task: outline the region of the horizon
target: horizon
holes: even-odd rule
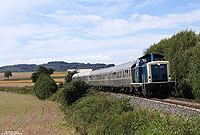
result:
[[[62,61],[84,63],[96,63],[113,64],[118,65],[126,62],[135,60],[143,55],[143,51],[155,43],[157,43],[164,38],[168,38],[181,31],[186,30],[190,30],[200,33],[200,1],[196,0],[182,0],[178,1],[168,0],[112,0],[79,0],[75,1],[71,0],[56,0],[58,1],[50,0],[37,1],[33,0],[0,0],[0,19],[2,20],[0,23],[0,42],[1,46],[0,53],[0,67],[4,66],[22,64],[34,64],[38,65],[53,61]]]
[[[109,64],[103,63],[87,63],[77,62],[73,62],[59,61],[50,61],[50,62],[39,64],[33,64],[35,63],[30,64],[22,63],[11,65],[6,65],[0,66],[0,68],[3,67],[10,66],[23,65],[37,65],[38,66],[48,64],[54,62],[62,62],[70,64],[74,63],[87,64],[106,64],[107,65],[112,64],[116,65],[113,63],[107,63]]]

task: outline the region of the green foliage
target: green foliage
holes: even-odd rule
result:
[[[190,61],[191,62],[190,66],[190,70],[191,70],[189,74],[189,79],[188,79],[190,86],[191,84],[192,89],[192,93],[194,93],[195,98],[199,100],[200,100],[200,71],[199,73],[200,67],[200,44],[196,45],[194,48],[193,47],[191,51],[192,53]]]
[[[68,105],[70,105],[75,102],[80,98],[84,96],[87,92],[89,88],[89,84],[88,86],[85,82],[78,80],[74,81],[73,81],[64,85],[64,88],[59,91],[55,96],[54,94],[54,100],[55,100],[60,103],[62,107],[61,108],[61,109],[65,109]]]
[[[8,70],[4,72],[4,77],[10,78],[8,77],[12,76],[12,72],[9,70]]]
[[[51,68],[47,69],[47,68],[43,66],[39,66],[36,72],[39,76],[41,74],[45,74],[49,75],[53,74],[53,69]]]
[[[37,73],[32,73],[31,79],[34,84],[37,80],[39,76]]]
[[[34,90],[34,94],[40,99],[45,99],[49,98],[52,94],[56,92],[58,88],[57,87],[56,82],[50,77],[47,75],[44,74],[40,75],[35,84],[33,90]]]
[[[72,126],[76,128],[79,133],[83,135],[89,134],[102,135],[144,135],[153,135],[151,134],[160,135],[179,134],[183,135],[187,135],[200,134],[199,125],[200,127],[200,118],[194,120],[182,118],[163,113],[152,111],[147,109],[134,106],[130,104],[128,99],[115,99],[107,95],[100,93],[94,93],[82,98],[75,103],[70,106],[66,109],[66,120],[70,122]]]
[[[196,98],[200,98],[200,97],[196,96],[200,94],[197,93],[200,93],[199,89],[196,89],[200,81],[199,79],[194,80],[195,76],[193,78],[192,76],[199,72],[197,67],[199,64],[195,62],[197,62],[199,58],[197,57],[197,53],[199,53],[195,50],[199,47],[196,47],[197,45],[200,41],[199,35],[196,35],[195,32],[186,30],[173,35],[171,38],[162,40],[158,43],[153,45],[144,52],[147,53],[158,53],[164,55],[166,60],[170,61],[170,68],[172,76],[172,78],[176,83],[177,96],[187,98]]]
[[[65,83],[68,83],[72,81],[72,76],[76,73],[78,72],[75,71],[71,72],[69,71],[68,70],[67,75],[65,78]]]
[[[64,87],[64,83],[62,82],[61,81],[58,85],[58,88],[63,88]]]
[[[47,70],[47,68],[43,66],[39,66],[37,70],[37,72],[33,73],[32,74],[31,79],[33,83],[35,83],[39,77],[40,75],[45,74],[50,76],[50,75],[54,73],[52,72],[54,72],[52,68],[48,68]]]

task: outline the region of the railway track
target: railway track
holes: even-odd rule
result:
[[[162,99],[152,98],[150,99],[158,101],[171,104],[178,105],[185,107],[192,108],[200,110],[200,101],[198,101],[186,99],[178,98],[170,97],[166,99]]]
[[[121,94],[111,93],[111,96],[118,98],[126,98],[130,99],[130,103],[136,105],[145,106],[154,109],[159,110],[163,110],[167,112],[181,116],[195,116],[200,117],[200,101],[191,100],[187,99],[177,98],[171,97],[166,99],[150,98],[149,99],[133,95]]]

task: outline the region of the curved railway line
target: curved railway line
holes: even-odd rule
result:
[[[185,107],[187,107],[195,109],[199,109],[200,111],[200,101],[191,100],[189,99],[178,98],[172,97],[170,97],[166,99],[162,99],[152,98],[154,100],[162,102],[167,103],[178,105]]]
[[[165,112],[167,112],[181,116],[188,116],[186,117],[195,116],[200,117],[200,101],[191,100],[187,99],[178,98],[170,97],[166,99],[150,98],[149,99],[133,95],[128,95],[123,93],[118,94],[114,93],[110,93],[111,95],[112,96],[116,98],[125,98],[130,99],[130,103],[136,105],[144,106],[153,109],[158,110],[162,110]]]

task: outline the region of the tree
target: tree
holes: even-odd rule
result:
[[[32,73],[31,79],[34,84],[37,80],[38,78],[39,77],[37,73]]]
[[[53,71],[54,72],[52,68],[48,68],[47,70],[47,68],[43,66],[39,66],[36,72],[34,74],[33,72],[31,78],[33,83],[36,82],[40,75],[44,74],[50,76],[52,73],[53,75]]]
[[[9,70],[8,70],[4,72],[4,77],[7,77],[9,79],[10,76],[12,76],[12,72]]]
[[[39,66],[36,72],[38,75],[43,74],[47,74],[48,75],[49,74],[49,70],[47,68],[43,66]]]
[[[194,93],[195,99],[200,100],[200,71],[199,73],[200,66],[200,58],[199,60],[200,56],[200,43],[193,48],[192,49],[191,51],[192,55],[191,55],[192,57],[190,63],[191,61],[190,67],[189,80],[188,78],[189,84],[191,84],[192,90],[193,95]]]
[[[54,70],[52,68],[48,68],[48,74],[50,74],[50,75],[54,73]]]
[[[52,94],[56,92],[58,88],[56,82],[49,76],[45,74],[41,74],[37,80],[35,84],[33,89],[34,91],[34,93],[38,98],[43,100],[49,98]]]

